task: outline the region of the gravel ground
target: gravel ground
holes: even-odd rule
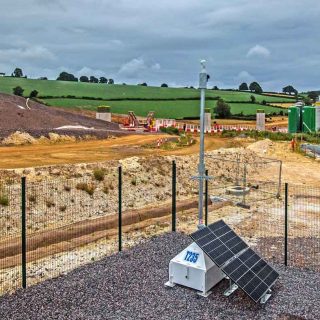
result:
[[[320,296],[318,291],[320,287],[320,274],[310,271],[291,268],[275,265],[281,276],[275,287],[272,298],[263,306],[253,303],[241,290],[237,290],[230,298],[223,297],[223,290],[229,285],[225,279],[213,289],[213,294],[206,299],[198,296],[195,291],[178,286],[171,289],[164,286],[168,276],[168,265],[170,259],[192,241],[187,235],[170,233],[150,240],[130,250],[106,258],[100,261],[78,269],[62,277],[46,281],[39,285],[24,290],[20,290],[13,295],[0,298],[0,319],[155,319],[319,319],[320,311]]]

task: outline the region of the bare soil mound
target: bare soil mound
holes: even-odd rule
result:
[[[64,134],[72,134],[76,135],[89,134],[94,134],[94,132],[99,131],[98,135],[109,131],[113,134],[120,133],[121,132],[118,124],[103,121],[82,115],[73,113],[63,110],[46,106],[31,100],[28,101],[22,97],[0,93],[0,138],[6,137],[16,131],[26,132],[34,136],[46,135],[50,132],[54,132]]]

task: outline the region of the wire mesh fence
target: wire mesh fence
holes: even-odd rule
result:
[[[152,163],[157,169],[156,173],[149,171],[145,164],[137,159],[136,163],[123,161],[120,167],[96,168],[93,173],[70,179],[43,179],[39,181],[27,181],[25,190],[26,280],[28,286],[65,273],[77,267],[100,259],[106,256],[131,247],[151,237],[173,230],[190,234],[198,227],[198,181],[190,179],[196,172],[196,163],[193,168],[186,167],[184,160],[176,159]],[[278,183],[253,181],[257,184],[246,185],[250,192],[246,195],[246,206],[241,205],[242,195],[229,195],[226,187],[217,190],[217,179],[208,181],[208,224],[221,219],[227,223],[264,257],[270,261],[283,263],[286,255],[288,265],[311,268],[320,271],[320,189],[302,185],[290,185],[287,194],[283,183],[280,189]],[[0,189],[0,293],[12,292],[23,285],[23,190],[21,181],[1,181]],[[263,198],[264,188],[272,193],[273,197]]]
[[[21,254],[21,184],[13,180],[9,180],[5,181],[0,181],[0,258],[0,295],[5,292],[13,291],[22,286]]]

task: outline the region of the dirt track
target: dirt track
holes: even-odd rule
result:
[[[0,147],[0,168],[5,169],[21,168],[39,166],[61,164],[85,163],[109,160],[117,160],[132,156],[166,155],[170,154],[179,155],[185,155],[197,153],[199,148],[198,143],[192,146],[171,151],[156,149],[145,148],[144,145],[154,143],[160,138],[169,137],[166,135],[127,135],[120,138],[104,140],[82,141],[70,143],[56,144],[20,146],[6,147]],[[225,146],[228,140],[217,137],[213,137],[207,136],[205,144],[206,150],[213,150]]]

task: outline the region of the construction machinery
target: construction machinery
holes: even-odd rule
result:
[[[155,113],[154,111],[150,111],[147,116],[146,120],[139,120],[135,114],[134,111],[128,111],[128,117],[124,119],[123,124],[124,128],[128,130],[139,131],[141,130],[146,131],[153,131],[153,128],[155,128]]]

